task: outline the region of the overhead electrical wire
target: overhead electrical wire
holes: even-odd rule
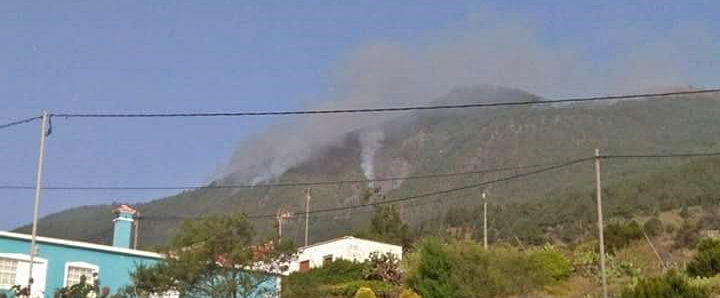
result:
[[[414,200],[423,198],[452,193],[459,191],[477,188],[489,185],[496,183],[508,181],[525,177],[538,174],[565,167],[571,166],[576,164],[594,159],[594,157],[588,157],[574,160],[551,166],[545,167],[541,169],[513,175],[483,182],[454,188],[415,195],[395,199],[373,202],[366,204],[320,209],[309,211],[308,214],[326,213],[328,212],[349,210],[353,209],[370,207]],[[252,215],[247,217],[252,219],[274,217],[274,214],[266,214],[264,215]]]
[[[703,153],[699,152],[697,153],[679,153],[657,154],[629,154],[607,155],[601,155],[600,158],[603,159],[617,159],[640,158],[676,158],[699,157],[705,157],[720,156],[720,152],[707,152]]]
[[[477,103],[448,105],[411,106],[403,107],[371,108],[348,109],[306,110],[282,111],[238,112],[194,112],[172,113],[157,113],[153,112],[143,113],[50,113],[49,117],[74,118],[166,118],[189,117],[228,117],[251,116],[269,116],[335,114],[366,113],[374,113],[408,111],[448,109],[479,108],[507,106],[533,105],[603,101],[675,96],[708,94],[720,92],[720,88],[712,89],[693,90],[657,93],[647,93],[607,96],[564,98],[559,99],[510,102]],[[28,118],[0,125],[0,130],[41,119],[42,115]]]
[[[328,181],[285,183],[267,183],[251,185],[250,184],[232,185],[217,185],[193,186],[46,186],[41,189],[46,190],[60,190],[83,191],[110,191],[114,190],[119,191],[148,190],[182,190],[205,189],[245,189],[275,187],[279,188],[284,187],[300,187],[351,184],[360,184],[364,183],[397,181],[431,179],[481,174],[512,171],[557,165],[559,163],[545,163],[525,166],[506,167],[459,172],[442,173],[410,176],[393,177],[370,179],[342,180]],[[34,190],[36,186],[24,185],[0,185],[0,189],[13,190]]]
[[[11,127],[27,123],[42,119],[42,116],[35,116],[37,117],[33,117],[15,121],[8,123],[0,125],[0,129],[10,128]]]
[[[595,159],[595,157],[587,157],[550,165],[538,170],[531,171],[470,185],[416,195],[395,199],[373,202],[367,204],[353,205],[331,208],[312,210],[307,214],[316,215],[320,213],[325,213],[372,207],[382,205],[391,204],[451,193],[464,190],[476,188],[521,178],[577,164]],[[659,154],[632,154],[602,155],[597,158],[603,159],[626,158],[677,158],[700,157],[720,156],[720,152],[708,152],[704,153],[681,153]],[[192,219],[195,217],[169,216],[162,216],[160,217],[150,217],[156,220],[179,220]],[[248,218],[253,219],[271,219],[275,217],[275,214],[265,214],[263,215],[249,215]],[[425,205],[427,203],[419,203],[411,205],[403,205],[403,207],[413,207]],[[297,212],[298,215],[306,213],[303,212]],[[437,201],[429,202],[436,203]]]
[[[306,182],[282,183],[243,184],[192,186],[69,186],[65,185],[53,186],[46,186],[41,189],[45,190],[78,191],[133,191],[156,190],[186,190],[209,189],[239,189],[268,188],[301,187],[335,185],[352,184],[361,184],[365,183],[431,179],[482,174],[520,170],[558,165],[563,162],[555,162],[553,163],[546,163],[523,166],[494,168],[471,171],[455,172],[431,174],[380,178],[372,179],[337,180]],[[647,154],[624,154],[600,155],[599,159],[655,158],[679,158],[720,156],[720,152],[700,152],[694,153],[689,153]],[[0,190],[34,190],[36,186],[26,185],[18,185],[0,184]]]
[[[686,95],[696,95],[720,92],[720,89],[705,89],[701,90],[695,90],[655,93],[649,93],[607,96],[566,98],[560,99],[510,102],[473,103],[467,104],[445,105],[411,106],[401,107],[373,108],[345,109],[309,110],[281,111],[241,112],[210,112],[200,113],[196,112],[182,113],[64,113],[49,114],[53,117],[72,118],[167,118],[190,117],[227,117],[250,116],[275,116],[298,115],[337,114],[362,113],[374,113],[408,111],[448,109],[479,108],[507,106],[514,106],[547,104],[570,103],[601,101],[673,96]]]

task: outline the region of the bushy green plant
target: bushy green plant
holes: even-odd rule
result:
[[[605,241],[605,246],[608,253],[612,253],[625,247],[633,241],[644,237],[642,229],[636,221],[629,221],[631,222],[609,224],[604,231]]]
[[[687,264],[687,272],[692,276],[710,277],[720,273],[720,240],[708,238],[703,238],[697,246],[697,252],[692,261]]]
[[[524,252],[510,246],[499,245],[486,248],[474,241],[459,241],[442,244],[431,239],[425,239],[416,252],[409,254],[406,258],[406,284],[423,297],[489,298],[506,296],[531,292],[568,277],[572,268],[569,261],[557,247],[549,245]]]
[[[388,283],[374,280],[370,281],[366,280],[359,280],[350,282],[338,284],[327,287],[326,293],[316,296],[306,296],[309,297],[324,297],[328,296],[339,297],[351,297],[361,288],[368,288],[372,289],[375,295],[380,298],[395,298],[399,293],[401,288],[395,285]]]
[[[656,236],[662,234],[663,230],[663,225],[662,221],[658,218],[656,217],[652,217],[652,218],[645,222],[643,226],[644,231],[650,236]]]
[[[709,291],[702,287],[691,285],[685,277],[676,272],[671,272],[664,276],[660,277],[643,278],[639,280],[635,286],[625,289],[622,293],[621,298],[674,298],[678,297],[689,298],[705,298],[710,297]]]
[[[529,254],[529,261],[532,267],[537,269],[539,274],[539,278],[544,279],[549,278],[548,282],[553,281],[558,281],[563,280],[569,277],[572,271],[572,267],[571,263],[565,255],[555,246],[548,244],[539,249],[532,250]]]
[[[291,298],[310,297],[323,297],[328,289],[328,286],[347,283],[363,280],[368,269],[367,263],[359,263],[341,259],[335,261],[328,263],[321,267],[311,269],[307,271],[293,273],[283,280],[283,296]],[[357,289],[356,286],[350,293],[346,293],[345,297],[349,297],[353,295]]]
[[[573,257],[573,267],[575,271],[582,276],[596,279],[600,278],[599,266],[600,256],[597,250],[597,241],[592,241],[580,245],[575,249]],[[636,277],[640,275],[640,270],[635,266],[632,263],[616,259],[613,255],[605,253],[605,259],[607,274],[608,278]]]
[[[362,287],[358,289],[354,296],[354,298],[376,298],[376,296],[372,289],[366,287]]]
[[[457,297],[458,286],[452,281],[453,267],[450,255],[439,238],[428,238],[420,242],[417,253],[417,264],[412,264],[413,268],[409,271],[406,277],[406,284],[425,298],[434,298]]]
[[[413,291],[409,289],[405,289],[399,294],[398,298],[422,298],[422,297]]]

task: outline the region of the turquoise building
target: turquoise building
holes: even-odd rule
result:
[[[131,283],[130,274],[137,264],[153,264],[161,260],[163,256],[156,253],[130,249],[130,243],[134,212],[136,211],[124,205],[115,210],[113,246],[44,237],[36,237],[37,242],[32,275],[34,282],[32,289],[32,297],[52,297],[55,291],[60,288],[78,283],[83,274],[91,282],[95,274],[100,280],[101,285],[109,287],[112,293]],[[0,231],[0,291],[7,290],[14,285],[27,285],[29,278],[31,235]]]
[[[99,278],[101,287],[109,287],[111,293],[115,293],[120,289],[132,283],[130,273],[138,264],[151,265],[162,260],[165,256],[152,252],[130,249],[134,216],[136,211],[124,205],[114,210],[114,229],[112,246],[44,237],[36,237],[37,246],[32,272],[33,282],[31,298],[52,298],[56,290],[70,285],[77,284],[83,274],[90,283],[95,275]],[[0,231],[0,293],[6,293],[14,285],[27,286],[30,274],[30,257],[31,235]],[[275,290],[270,293],[257,294],[256,297],[279,297],[280,277],[275,277],[264,284],[263,288]],[[177,297],[177,295],[170,293],[164,297]]]

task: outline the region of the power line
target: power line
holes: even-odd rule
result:
[[[341,211],[359,208],[369,207],[396,203],[414,200],[422,198],[446,194],[469,189],[477,188],[493,184],[517,179],[565,167],[594,159],[594,157],[587,157],[547,167],[541,169],[492,180],[460,187],[437,191],[416,195],[395,199],[376,202],[360,205],[353,205],[341,207],[313,210],[307,213],[311,214],[322,213],[337,211]],[[248,216],[248,218],[265,218],[275,216],[274,214],[262,215]]]
[[[476,108],[548,104],[586,102],[616,100],[656,97],[662,97],[684,95],[694,95],[714,93],[720,92],[720,89],[706,89],[702,90],[683,91],[659,93],[650,93],[607,96],[568,98],[552,100],[543,100],[510,102],[474,103],[468,104],[446,105],[412,106],[402,107],[374,108],[346,109],[310,110],[280,111],[238,112],[176,113],[65,113],[51,114],[50,117],[77,118],[166,118],[189,117],[228,117],[251,116],[275,116],[298,115],[338,114],[361,113],[376,113],[405,111],[470,108]]]
[[[642,154],[608,155],[601,155],[600,158],[603,159],[616,159],[639,158],[676,158],[699,157],[705,157],[720,156],[720,152],[707,152],[705,153],[680,153],[658,154]]]
[[[387,200],[358,205],[352,205],[341,207],[313,210],[307,214],[315,214],[342,211],[354,209],[371,207],[414,200],[422,198],[451,193],[464,190],[476,188],[492,184],[521,178],[573,165],[593,159],[595,157],[587,157],[545,167],[541,169],[492,180],[470,185],[439,191],[410,196],[397,199]],[[158,220],[179,220],[196,219],[200,217],[175,216],[144,216],[143,219]],[[275,217],[275,214],[267,214],[263,215],[248,215],[248,219],[271,219]],[[417,206],[423,205],[422,203],[418,203]]]
[[[537,170],[523,173],[470,185],[439,191],[427,193],[395,199],[364,204],[314,210],[307,213],[314,214],[316,218],[318,213],[324,213],[342,211],[363,208],[408,201],[470,189],[521,178],[569,166],[594,159],[594,157],[587,157],[562,163],[546,164],[544,168]],[[706,153],[682,153],[660,154],[631,154],[603,155],[599,157],[602,159],[625,158],[669,158],[692,157],[701,157],[720,156],[720,152],[708,152]],[[150,216],[149,220],[179,220],[194,219],[198,217],[171,216]],[[275,214],[266,214],[264,215],[249,215],[248,218],[253,219],[270,219],[274,218]],[[436,203],[440,200],[434,200],[429,202],[416,203],[411,205],[403,205],[403,208],[424,206],[430,203]],[[359,212],[362,213],[370,213],[374,211]],[[539,167],[543,165],[535,165],[531,167]],[[449,173],[452,174],[461,174],[459,173]],[[419,178],[424,176],[415,176]]]
[[[19,125],[35,121],[36,120],[38,120],[42,118],[42,116],[35,116],[37,117],[33,117],[15,121],[1,125],[0,124],[0,129],[3,129]]]
[[[332,185],[353,184],[366,184],[372,182],[382,182],[408,180],[416,180],[441,178],[470,175],[510,171],[528,169],[556,165],[559,163],[545,163],[525,166],[507,167],[470,171],[432,174],[411,176],[392,177],[372,179],[345,180],[287,183],[271,183],[251,185],[244,184],[240,185],[217,185],[195,186],[51,186],[43,187],[44,190],[61,190],[84,191],[103,191],[107,190],[111,191],[156,190],[182,190],[205,189],[232,189],[278,187],[293,187],[316,186]],[[11,190],[32,190],[36,187],[27,185],[0,185],[0,189]]]
[[[352,184],[364,184],[374,182],[382,182],[412,180],[430,179],[461,176],[483,174],[527,169],[557,165],[562,163],[555,162],[523,166],[494,168],[471,171],[432,174],[409,176],[390,177],[371,179],[342,180],[288,183],[269,183],[250,185],[252,184],[220,185],[190,186],[61,186],[51,186],[43,187],[44,190],[79,191],[133,191],[156,190],[187,190],[210,189],[240,189],[297,187],[318,186]],[[626,154],[600,155],[601,159],[656,158],[674,158],[707,157],[720,156],[720,152],[702,152],[700,153],[680,153],[658,154]],[[35,186],[25,185],[12,185],[6,184],[0,186],[0,190],[34,190]]]
[[[315,210],[308,212],[311,214],[345,210],[373,206],[402,202],[427,197],[451,193],[463,190],[471,189],[506,181],[517,179],[569,166],[594,159],[594,157],[587,157],[546,167],[538,170],[527,172],[493,180],[461,187],[411,196],[398,199],[383,201],[362,205],[353,205],[349,206]],[[689,157],[697,157],[720,156],[720,152],[711,152],[707,153],[687,153],[665,154],[619,155],[608,155],[600,156],[600,158],[666,158]],[[261,215],[249,217],[253,218],[270,217],[275,215]]]

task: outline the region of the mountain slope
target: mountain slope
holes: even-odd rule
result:
[[[690,97],[554,106],[528,106],[413,113],[382,123],[386,137],[374,160],[376,177],[391,177],[455,172],[504,167],[513,167],[564,161],[591,156],[595,148],[601,148],[605,154],[720,150],[720,100],[705,96]],[[207,188],[190,191],[135,206],[146,216],[139,228],[142,246],[163,244],[182,218],[240,210],[252,215],[271,215],[281,206],[300,214],[304,208],[304,187],[271,187],[259,186],[254,188],[222,189]],[[576,165],[529,177],[495,184],[489,191],[491,199],[500,203],[533,201],[577,189],[592,189],[594,178],[592,163],[582,163]],[[361,150],[358,139],[360,132],[346,134],[335,146],[316,154],[305,162],[289,170],[275,181],[281,183],[364,179],[360,164]],[[39,234],[74,239],[108,242],[111,236],[110,206],[92,206],[72,209],[46,217],[40,223]],[[473,184],[522,172],[526,170],[377,183],[390,200]],[[404,219],[413,224],[442,219],[450,206],[477,205],[481,188],[467,190],[405,202],[402,209]],[[313,215],[311,219],[311,241],[326,239],[365,227],[371,208],[359,208],[354,210]],[[312,186],[312,210],[362,204],[366,183]],[[516,90],[484,87],[458,90],[435,102],[459,103],[480,101],[492,97],[493,101],[532,101],[539,97]],[[608,160],[603,167],[604,175],[617,179],[670,165],[678,161],[662,159],[658,160]],[[284,234],[297,240],[302,239],[303,216],[296,216],[287,223]],[[270,232],[273,226],[271,217],[256,220],[257,228],[264,233]]]

